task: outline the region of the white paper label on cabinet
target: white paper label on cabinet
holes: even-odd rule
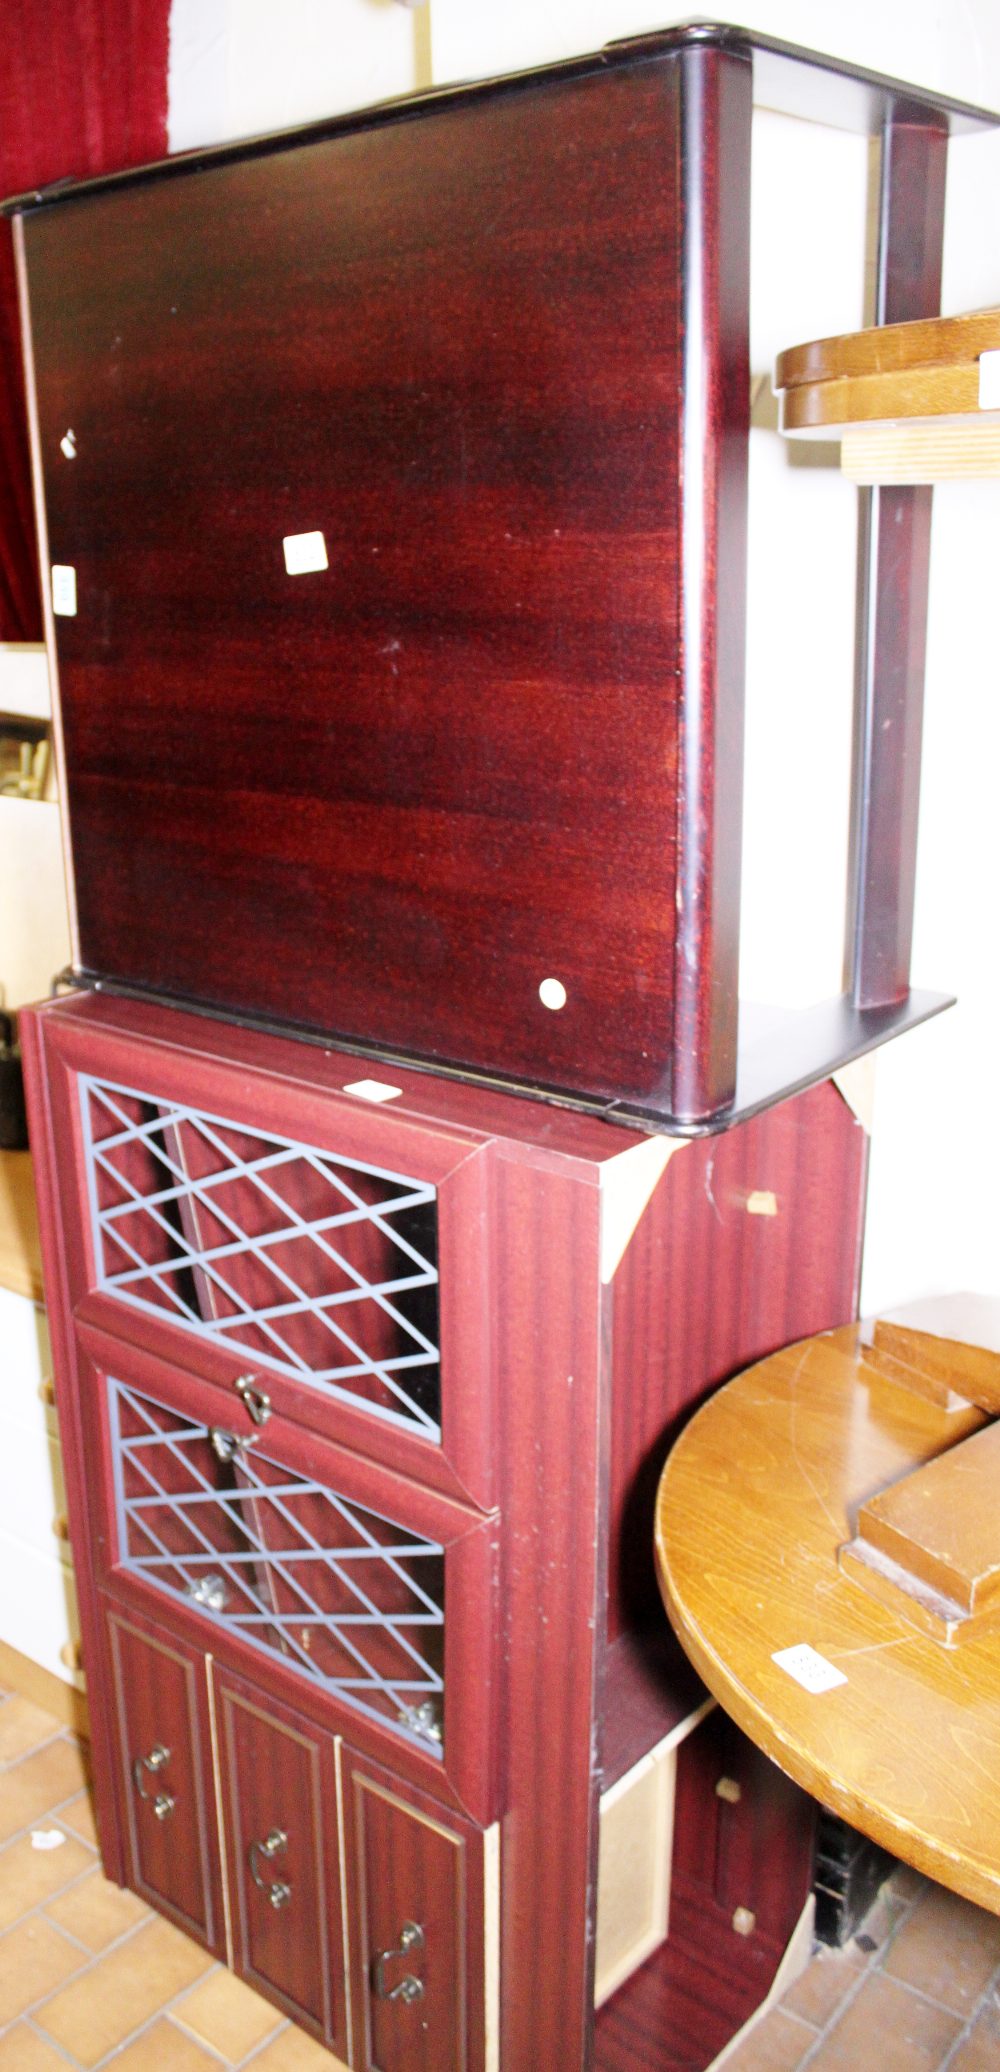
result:
[[[75,567],[71,565],[59,565],[54,564],[51,569],[52,603],[54,614],[62,616],[77,616],[77,588]]]
[[[342,1090],[346,1093],[355,1097],[379,1104],[401,1097],[402,1089],[387,1083],[372,1079],[367,1079],[345,1085]]]
[[[298,575],[310,572],[326,570],[329,566],[325,538],[322,531],[312,531],[284,537],[282,543],[286,572],[290,575]]]
[[[773,1654],[772,1660],[811,1694],[822,1694],[847,1682],[848,1678],[808,1644],[799,1644]]]
[[[1000,409],[1000,350],[990,350],[981,354],[979,360],[979,409]]]

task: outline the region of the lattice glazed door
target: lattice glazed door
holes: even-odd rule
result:
[[[383,1082],[357,1078],[355,1063],[274,1039],[250,1039],[253,1070],[237,1062],[241,1033],[211,1026],[209,1059],[178,1044],[127,1039],[113,1025],[116,1013],[168,1029],[181,1018],[106,1002],[67,1002],[42,1012],[36,1025],[47,1057],[53,1126],[59,1143],[64,1226],[81,1234],[69,1257],[77,1310],[131,1341],[143,1342],[288,1416],[486,1509],[494,1502],[493,1383],[487,1297],[489,1154],[481,1138],[393,1112]]]
[[[327,1444],[319,1445],[275,1415],[263,1431],[236,1431],[217,1415],[230,1404],[198,1379],[81,1327],[82,1393],[95,1456],[107,1459],[106,1520],[97,1518],[92,1540],[105,1585],[192,1636],[192,1641],[302,1706],[312,1704],[320,1721],[374,1736],[372,1745],[447,1791],[449,1781],[488,1817],[490,1793],[490,1693],[493,1647],[489,1632],[494,1570],[494,1523]]]

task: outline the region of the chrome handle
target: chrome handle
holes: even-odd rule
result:
[[[399,1947],[377,1951],[372,1962],[372,1988],[376,1998],[409,2004],[423,1997],[424,1982],[408,1972],[392,1989],[386,1985],[384,1973],[389,1962],[423,1948],[425,1940],[422,1926],[407,1920],[400,1931]]]
[[[265,1425],[273,1412],[269,1394],[256,1386],[255,1377],[249,1374],[238,1377],[234,1384],[235,1391],[242,1401],[253,1423],[259,1426]]]
[[[248,1862],[253,1881],[275,1910],[282,1908],[291,1899],[292,1889],[290,1883],[282,1880],[270,1881],[263,1876],[259,1867],[258,1858],[269,1862],[286,1847],[287,1834],[279,1829],[272,1829],[264,1840],[255,1840],[250,1843],[248,1851]]]
[[[146,1788],[147,1775],[156,1776],[170,1759],[170,1750],[162,1744],[156,1744],[148,1755],[135,1758],[132,1763],[132,1779],[137,1794],[145,1803],[150,1804],[156,1818],[162,1822],[173,1812],[176,1802],[174,1795],[162,1790],[152,1795]]]

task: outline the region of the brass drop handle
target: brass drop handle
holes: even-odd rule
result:
[[[264,1877],[259,1866],[259,1858],[271,1862],[287,1845],[287,1833],[276,1828],[271,1830],[263,1840],[255,1840],[250,1843],[248,1853],[249,1868],[254,1882],[275,1910],[279,1910],[288,1903],[292,1894],[291,1884],[283,1880],[271,1881]]]
[[[235,1391],[242,1401],[253,1423],[259,1426],[264,1425],[271,1416],[272,1408],[270,1397],[266,1392],[255,1385],[255,1376],[247,1374],[239,1376],[234,1383]]]
[[[422,1980],[408,1972],[393,1988],[386,1984],[384,1973],[389,1962],[423,1948],[425,1940],[421,1925],[408,1921],[403,1924],[397,1948],[391,1948],[376,1952],[372,1964],[372,1985],[375,1998],[411,2004],[424,1996],[424,1985]]]
[[[166,1820],[175,1808],[176,1800],[174,1794],[161,1790],[153,1794],[146,1789],[147,1776],[156,1777],[170,1759],[170,1750],[162,1744],[156,1744],[147,1756],[136,1757],[132,1763],[132,1776],[135,1789],[139,1797],[151,1806],[155,1817],[161,1821]]]

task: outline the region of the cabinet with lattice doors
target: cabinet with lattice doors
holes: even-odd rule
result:
[[[712,1139],[650,1138],[582,1114],[95,991],[53,1002],[23,1018],[70,1518],[85,1637],[100,1842],[109,1874],[139,1891],[350,2064],[380,2072],[527,2072],[557,2056],[618,2072],[638,2020],[654,2023],[653,2065],[706,2061],[764,1994],[811,1883],[811,1818],[792,1786],[767,1793],[727,1755],[724,1779],[741,1779],[736,1809],[722,1796],[705,1691],[667,1636],[651,1592],[644,1510],[669,1429],[717,1379],[774,1345],[840,1321],[854,1305],[867,1138],[849,1102],[828,1082]]]

